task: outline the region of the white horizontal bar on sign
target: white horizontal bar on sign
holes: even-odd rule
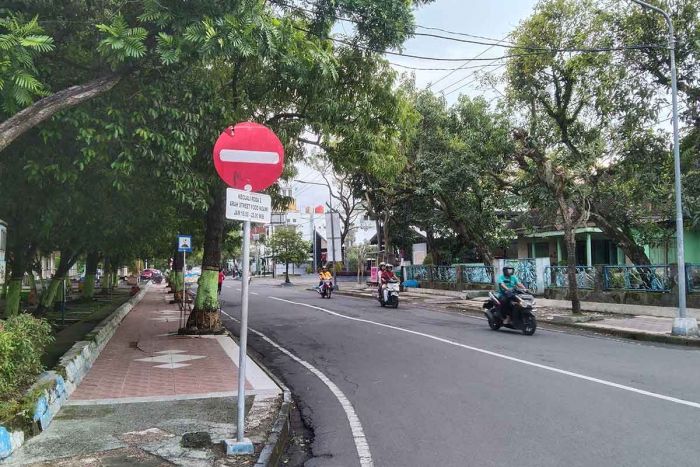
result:
[[[279,161],[279,155],[277,152],[261,151],[235,150],[229,149],[222,149],[220,152],[220,161],[225,162],[252,163],[265,164],[277,164]]]

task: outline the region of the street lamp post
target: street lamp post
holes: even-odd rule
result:
[[[681,177],[679,139],[678,107],[677,98],[677,76],[675,58],[675,37],[673,25],[670,15],[662,9],[640,0],[631,1],[662,15],[667,23],[669,31],[668,41],[669,45],[672,94],[673,132],[674,156],[675,188],[676,218],[676,227],[678,295],[678,315],[674,320],[672,334],[684,336],[698,334],[697,320],[687,316],[686,303],[686,279],[684,245],[684,236]]]

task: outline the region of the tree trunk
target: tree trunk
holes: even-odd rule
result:
[[[96,275],[98,267],[99,255],[97,252],[91,252],[87,254],[85,270],[85,279],[83,285],[82,298],[86,300],[91,300],[94,298]],[[106,277],[107,271],[104,271],[103,280]]]
[[[20,310],[22,278],[18,278],[12,277],[9,282],[7,289],[7,293],[5,303],[4,318],[6,319],[19,314]]]
[[[27,272],[27,276],[29,280],[30,286],[30,290],[29,295],[27,301],[30,306],[34,306],[38,303],[38,299],[39,295],[37,285],[36,279],[31,269]]]
[[[111,269],[111,260],[109,256],[105,256],[103,263],[103,277],[101,282],[102,294],[109,294],[109,281],[108,277]]]
[[[645,265],[652,264],[643,247],[637,244],[634,239],[631,232],[626,229],[620,229],[607,220],[604,216],[596,212],[591,214],[593,214],[596,224],[603,232],[607,236],[614,242],[635,265]]]
[[[385,214],[382,224],[383,229],[382,233],[383,235],[383,239],[385,255],[385,261],[393,264],[395,261],[394,255],[392,249],[391,243],[390,228],[389,230],[390,219],[388,214]]]
[[[174,295],[174,299],[172,303],[180,303],[183,297],[182,296],[184,288],[184,275],[183,268],[184,264],[183,257],[183,253],[175,251],[173,258],[172,271],[169,281],[171,291]]]
[[[565,246],[567,253],[567,274],[569,286],[569,298],[572,303],[572,313],[577,314],[581,314],[581,308],[578,290],[578,286],[576,274],[576,242],[574,228],[571,213],[563,197],[559,197],[558,201],[560,212],[564,221],[564,226]]]
[[[207,212],[202,267],[202,274],[198,280],[199,285],[193,310],[187,320],[186,329],[182,332],[201,334],[221,333],[223,329],[219,312],[218,289],[218,275],[221,264],[221,254],[225,216],[225,205],[226,195],[225,186],[218,181],[212,189],[213,200]]]
[[[377,250],[380,254],[382,250],[382,235],[381,224],[379,219],[378,216],[375,219],[375,224],[377,240]]]
[[[288,284],[290,283],[289,276],[289,271],[288,273],[289,267],[289,263],[285,263],[285,283]]]
[[[76,85],[62,90],[43,98],[9,118],[0,124],[0,153],[13,141],[31,128],[48,119],[56,113],[79,104],[109,91],[120,81],[123,75],[115,74],[109,74],[80,85]]]
[[[48,288],[42,295],[37,311],[39,315],[44,314],[52,309],[57,298],[59,290],[63,284],[66,277],[66,275],[77,259],[77,255],[69,251],[61,251],[60,264],[51,280]]]
[[[476,242],[476,248],[485,266],[489,266],[489,267],[493,266],[494,257],[491,251],[487,246],[480,242]]]

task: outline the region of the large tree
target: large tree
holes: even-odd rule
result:
[[[667,209],[663,194],[654,198],[646,196],[655,192],[643,189],[643,178],[627,179],[632,167],[642,168],[655,180],[662,180],[663,157],[655,159],[662,165],[642,165],[632,162],[655,150],[668,157],[660,143],[660,137],[651,129],[656,120],[655,95],[644,92],[644,78],[633,72],[622,62],[613,33],[614,16],[599,10],[595,1],[548,0],[539,4],[532,15],[513,33],[515,44],[524,50],[508,61],[509,98],[523,117],[521,123],[526,130],[516,131],[516,159],[523,173],[531,206],[554,206],[552,221],[563,226],[567,256],[570,295],[574,312],[580,310],[576,282],[575,230],[591,216],[599,227],[623,249],[626,255],[638,264],[649,264],[637,233],[643,225],[655,222],[654,217],[643,214],[650,204],[661,214]]]
[[[289,285],[289,264],[299,264],[305,261],[309,258],[311,248],[309,243],[303,240],[301,233],[292,228],[283,228],[277,228],[267,241],[266,246],[269,249],[272,260],[276,262],[285,264],[285,283]]]

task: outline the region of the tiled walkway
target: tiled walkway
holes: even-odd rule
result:
[[[164,400],[202,396],[235,395],[237,390],[238,365],[237,367],[238,349],[234,341],[227,336],[194,337],[174,335],[179,325],[180,313],[176,305],[170,305],[164,287],[154,285],[144,298],[126,317],[85,378],[70,398],[69,404],[97,403],[115,399],[135,400]],[[248,373],[246,390],[257,389],[250,384],[251,376],[256,377],[256,372]]]

